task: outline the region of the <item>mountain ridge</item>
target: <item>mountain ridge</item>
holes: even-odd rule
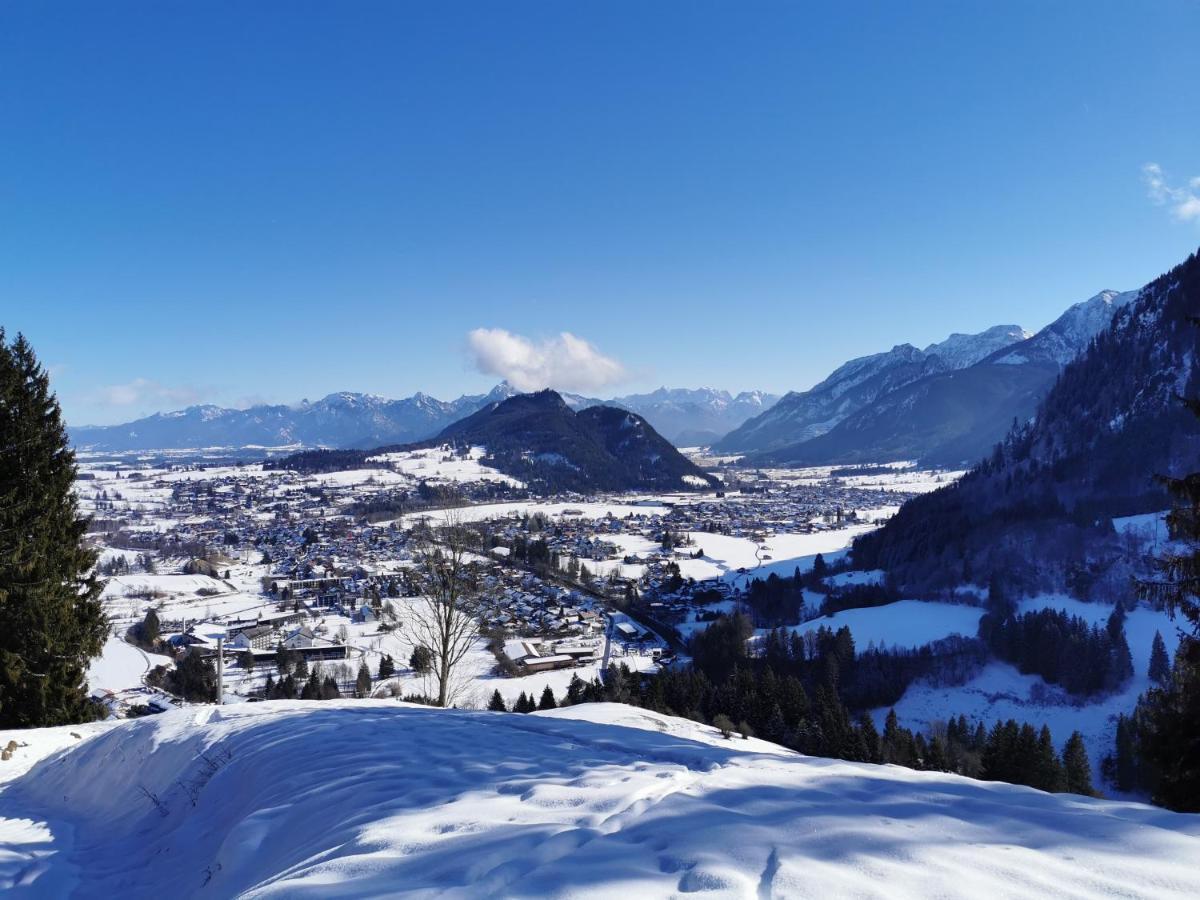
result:
[[[366,449],[302,451],[267,463],[268,467],[316,472],[362,467],[369,457],[453,444],[462,447],[485,447],[486,455],[480,462],[524,483],[533,493],[616,491],[634,490],[677,491],[718,488],[721,482],[692,463],[636,413],[614,406],[588,406],[576,412],[560,394],[549,389],[529,394],[519,394],[490,403],[424,441]]]
[[[486,463],[540,491],[647,490],[683,490],[719,486],[719,482],[689,461],[638,414],[615,406],[590,406],[576,412],[553,390],[515,396],[489,405],[444,429],[433,442],[451,441],[487,447]]]
[[[824,433],[805,440],[746,457],[749,463],[763,465],[823,465],[915,459],[927,464],[956,467],[970,465],[987,454],[1015,422],[1028,421],[1066,363],[1078,355],[1123,306],[1133,301],[1138,292],[1105,291],[1072,306],[1039,332],[999,348],[965,366],[926,373],[879,394]]]
[[[520,393],[503,381],[486,394],[467,395],[445,402],[421,391],[401,400],[348,391],[334,392],[313,402],[305,399],[292,404],[263,404],[241,409],[202,404],[140,418],[132,422],[102,426],[77,426],[69,429],[74,444],[81,449],[112,451],[217,447],[279,447],[294,446],[354,449],[424,440],[437,434],[440,430],[490,404]],[[643,416],[670,439],[711,437],[726,431],[775,402],[776,396],[755,390],[736,394],[710,388],[688,389],[662,389],[644,394],[633,394],[607,401],[563,392],[563,399],[575,410],[601,405],[615,405]]]
[[[1128,593],[1130,571],[1111,518],[1165,509],[1170,502],[1156,477],[1192,471],[1200,454],[1200,426],[1179,398],[1200,394],[1200,330],[1192,321],[1200,312],[1200,258],[1195,254],[1118,305],[1110,323],[1093,338],[1086,351],[1067,364],[1038,405],[1032,420],[1012,430],[992,453],[955,484],[908,502],[885,527],[856,541],[853,553],[856,564],[890,570],[904,584],[924,586],[985,580],[996,574],[1025,590],[1109,588],[1117,597]]]
[[[897,344],[887,351],[855,358],[839,366],[827,377],[807,391],[789,393],[760,415],[750,419],[713,445],[715,451],[724,453],[768,451],[821,436],[853,413],[892,391],[928,375],[966,367],[996,351],[1024,339],[1026,332],[1016,325],[997,325],[973,335],[954,333],[943,341],[931,344],[923,350],[908,343]]]

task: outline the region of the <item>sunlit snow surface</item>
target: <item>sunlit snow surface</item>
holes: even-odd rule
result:
[[[725,740],[709,728],[620,706],[593,705],[537,716],[430,710],[380,701],[292,702],[178,710],[158,717],[82,729],[79,741],[57,729],[25,733],[31,754],[74,744],[13,780],[0,795],[0,888],[17,897],[324,897],[404,895],[463,897],[666,897],[698,891],[712,897],[830,897],[1197,896],[1200,892],[1200,817],[1176,815],[1141,805],[1084,799],[945,775],[801,757],[755,741]]]

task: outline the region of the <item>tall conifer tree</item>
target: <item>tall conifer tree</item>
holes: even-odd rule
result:
[[[1138,734],[1143,761],[1156,775],[1154,801],[1177,811],[1200,812],[1200,471],[1182,477],[1161,479],[1177,503],[1168,516],[1168,527],[1172,537],[1184,545],[1184,549],[1169,551],[1159,562],[1160,578],[1141,584],[1143,595],[1166,606],[1172,615],[1179,613],[1187,622],[1192,633],[1182,638],[1176,653],[1172,675],[1164,684],[1147,692],[1140,710]],[[1200,400],[1190,398],[1187,403],[1193,413],[1200,417]]]
[[[97,711],[88,698],[85,675],[89,660],[101,652],[108,626],[99,601],[100,586],[92,573],[97,555],[82,543],[88,525],[79,512],[72,486],[77,472],[56,398],[50,390],[48,377],[23,335],[9,344],[0,328],[0,727],[31,727],[65,724],[90,719]]]

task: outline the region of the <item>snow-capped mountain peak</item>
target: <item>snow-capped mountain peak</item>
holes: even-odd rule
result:
[[[1117,310],[1128,304],[1139,295],[1139,291],[1122,292],[1105,289],[1089,299],[1073,304],[1053,322],[1026,340],[992,356],[990,361],[1008,365],[1021,365],[1033,360],[1049,360],[1063,367],[1085,350],[1092,339],[1110,324]]]
[[[955,370],[965,368],[983,359],[998,350],[1031,337],[1032,333],[1016,325],[997,325],[977,334],[953,333],[943,341],[931,344],[925,348],[924,353],[930,356],[936,356],[943,360],[948,370]]]

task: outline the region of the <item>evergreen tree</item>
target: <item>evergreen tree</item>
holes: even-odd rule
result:
[[[761,732],[764,739],[777,744],[786,744],[789,738],[789,730],[781,709],[777,703],[774,703],[766,720]]]
[[[395,672],[395,665],[393,659],[390,655],[385,654],[382,657],[379,665],[378,676],[380,680],[388,679],[394,676]]]
[[[369,669],[364,659],[359,668],[356,677],[355,694],[360,698],[366,698],[370,696],[372,683]]]
[[[1062,763],[1055,749],[1049,727],[1044,724],[1038,736],[1036,760],[1031,785],[1047,792],[1060,792],[1066,789],[1066,778]]]
[[[1065,790],[1069,792],[1093,797],[1095,793],[1091,779],[1091,766],[1083,740],[1080,732],[1074,731],[1068,740],[1063,751],[1063,761],[1065,777]]]
[[[297,698],[297,694],[294,677],[290,674],[282,677],[276,688],[276,698],[293,700]]]
[[[928,754],[924,768],[933,771],[946,771],[950,770],[945,744],[937,734],[931,736],[927,746]]]
[[[285,677],[293,672],[295,665],[295,654],[280,642],[276,650],[276,665],[281,678]]]
[[[149,607],[146,612],[140,627],[140,632],[139,637],[148,646],[153,647],[156,645],[160,637],[161,630],[160,619],[157,612],[153,607]]]
[[[922,769],[928,769],[929,753],[928,745],[923,735],[918,732],[914,737],[916,762],[913,768]]]
[[[192,702],[215,702],[217,698],[217,683],[215,670],[210,662],[202,658],[199,652],[194,650],[185,654],[177,663],[175,668],[168,673],[166,681],[167,690]]]
[[[582,702],[586,687],[585,683],[579,678],[578,674],[573,674],[569,684],[565,701],[566,705],[574,705]]]
[[[82,543],[88,525],[79,513],[73,489],[76,469],[56,398],[50,391],[48,378],[23,335],[8,345],[0,328],[0,728],[60,725],[92,719],[100,712],[89,700],[85,676],[90,659],[100,654],[108,627],[99,599],[100,585],[91,573],[97,555]]]
[[[1015,782],[1018,734],[1018,726],[1013,719],[1004,723],[997,721],[989,733],[982,754],[982,768],[981,777],[986,780]]]
[[[822,554],[818,553],[814,560],[810,575],[810,583],[814,585],[819,585],[828,574],[828,566]]]
[[[508,709],[498,689],[496,689],[491,698],[488,705],[488,710],[496,712],[507,712]]]
[[[537,708],[539,710],[548,710],[557,708],[557,705],[552,688],[547,684],[544,689],[540,698]]]
[[[1118,789],[1125,792],[1132,791],[1137,787],[1138,753],[1136,731],[1133,720],[1129,717],[1122,714],[1117,717],[1115,759],[1111,776],[1113,782]]]
[[[862,736],[865,752],[864,760],[873,763],[883,763],[882,743],[878,732],[872,720],[868,714],[864,713],[859,717],[858,730]]]
[[[320,695],[320,699],[325,700],[340,699],[341,693],[337,683],[332,675],[328,675],[321,681]]]
[[[1171,665],[1166,649],[1165,643],[1160,632],[1156,631],[1152,644],[1148,673],[1150,680],[1159,687],[1165,687],[1169,678]]]
[[[1182,477],[1161,479],[1176,502],[1167,519],[1171,537],[1183,545],[1182,549],[1168,551],[1159,562],[1159,578],[1140,585],[1142,595],[1165,606],[1171,614],[1181,614],[1191,627],[1191,634],[1181,638],[1171,675],[1163,686],[1150,690],[1146,696],[1138,737],[1145,764],[1157,774],[1153,800],[1175,811],[1200,812],[1200,475],[1200,470]],[[1200,399],[1193,398],[1186,401],[1190,410],[1200,418]]]
[[[882,742],[883,762],[896,764],[913,768],[917,767],[917,750],[912,732],[899,726],[894,708],[889,710],[886,718]]]
[[[321,681],[319,675],[315,672],[308,677],[300,695],[300,699],[305,700],[321,700]]]

